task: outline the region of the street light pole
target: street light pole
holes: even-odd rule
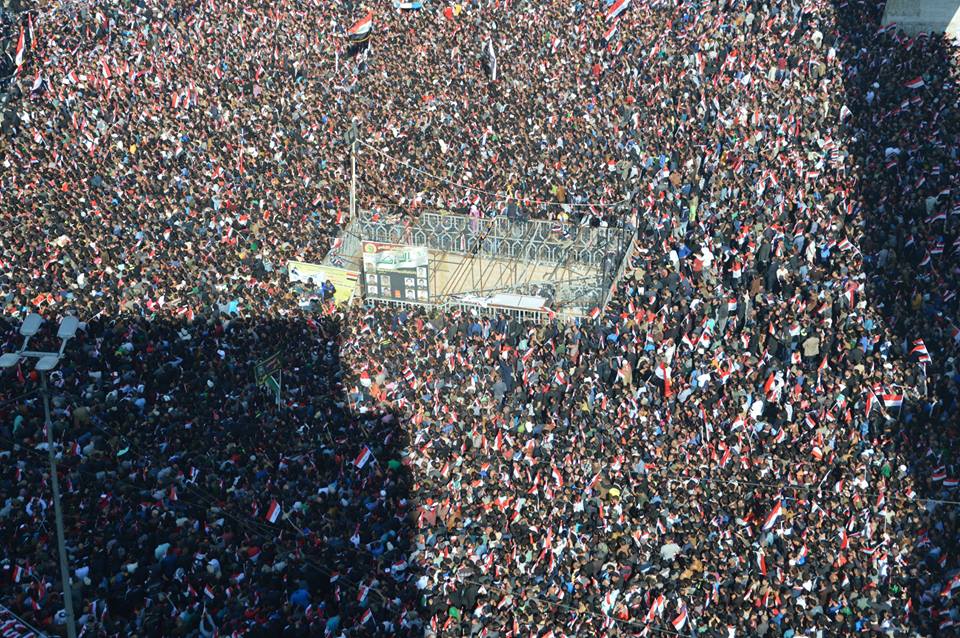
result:
[[[40,374],[44,414],[44,423],[48,448],[48,458],[50,466],[59,559],[68,638],[77,638],[68,560],[65,545],[61,502],[50,411],[46,375],[50,371],[55,369],[62,357],[68,341],[74,337],[79,326],[79,320],[72,316],[65,316],[60,323],[57,335],[61,342],[59,352],[40,352],[27,350],[30,339],[38,332],[44,319],[36,313],[30,313],[24,320],[18,332],[25,338],[19,352],[0,354],[0,369],[8,369],[18,365],[23,359],[37,359],[35,370]]]
[[[344,135],[344,140],[350,147],[351,177],[349,196],[349,216],[348,223],[352,222],[356,217],[356,154],[359,135],[356,120],[353,120],[349,128]]]
[[[352,222],[356,217],[356,149],[357,143],[355,139],[351,145],[351,176],[350,199],[350,221]]]
[[[48,448],[48,457],[50,466],[59,559],[66,619],[68,638],[76,638],[76,629],[69,569],[65,544],[65,538],[59,485],[49,404],[49,395],[47,387],[45,372],[40,372],[43,404],[44,408],[44,419]]]

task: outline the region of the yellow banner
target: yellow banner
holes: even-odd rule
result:
[[[287,261],[288,274],[290,282],[299,282],[315,287],[318,291],[325,281],[329,280],[336,288],[334,299],[337,304],[348,301],[352,296],[359,280],[359,272],[305,262]]]

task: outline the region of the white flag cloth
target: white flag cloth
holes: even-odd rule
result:
[[[488,40],[486,48],[486,53],[488,57],[488,61],[490,70],[490,76],[492,81],[497,81],[497,60],[492,40]]]

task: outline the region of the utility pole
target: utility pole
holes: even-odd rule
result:
[[[23,359],[38,359],[35,368],[41,379],[41,391],[44,409],[44,424],[46,432],[54,507],[55,521],[67,633],[68,638],[77,638],[76,625],[72,597],[72,590],[68,560],[65,545],[61,502],[50,411],[46,375],[58,365],[68,341],[74,337],[79,326],[79,320],[72,316],[65,316],[60,323],[57,335],[61,342],[59,352],[40,352],[27,350],[29,341],[39,330],[44,318],[35,313],[30,313],[24,320],[19,331],[24,340],[20,350],[14,353],[6,353],[0,356],[0,369],[8,369],[19,364]]]

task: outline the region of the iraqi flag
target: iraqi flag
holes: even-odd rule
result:
[[[270,505],[265,515],[266,520],[271,523],[276,523],[280,516],[282,512],[280,505],[278,504],[276,500],[272,500]]]
[[[770,393],[774,386],[775,378],[774,372],[770,372],[766,381],[763,386],[763,394],[769,398]]]
[[[617,0],[611,4],[607,10],[605,18],[608,22],[615,20],[629,8],[630,0]]]
[[[365,445],[356,458],[353,463],[358,469],[362,469],[370,460],[373,456],[371,451],[368,446]]]
[[[591,320],[595,320],[599,317],[601,312],[599,307],[594,307],[589,313],[589,317]]]
[[[618,35],[618,26],[615,21],[606,31],[603,36],[605,43],[608,44]],[[591,311],[591,315],[594,313]]]
[[[883,394],[883,401],[885,408],[901,408],[903,401],[903,394]]]
[[[719,462],[721,469],[725,467],[729,461],[732,455],[731,448],[728,446]]]
[[[671,621],[671,625],[672,624],[676,631],[680,631],[685,625],[687,618],[687,611],[685,605],[681,605],[680,611],[677,617]]]
[[[373,618],[372,613],[370,609],[367,609],[361,618],[361,625],[365,624],[368,622],[373,620]]]
[[[869,418],[872,411],[876,404],[876,397],[872,391],[868,391],[865,407],[865,418]]]
[[[910,357],[915,357],[916,361],[923,363],[929,363],[931,360],[923,339],[917,339],[913,341],[912,347],[909,353]]]
[[[782,513],[782,501],[778,500],[776,504],[767,517],[763,525],[763,530],[768,531],[775,525]]]
[[[904,83],[904,88],[914,89],[918,89],[926,86],[921,76],[917,76],[917,77]]]
[[[563,371],[558,369],[555,375],[555,383],[559,386],[564,386],[568,383],[563,372]]]
[[[552,468],[552,475],[556,485],[558,488],[562,488],[564,484],[563,476],[559,470],[554,465]]]
[[[956,574],[944,587],[941,592],[941,597],[951,597],[954,590],[960,587],[960,574]]]
[[[763,576],[767,576],[767,571],[765,561],[765,556],[761,549],[756,555],[757,564],[760,571]]]
[[[348,31],[348,35],[351,41],[356,42],[361,42],[367,39],[372,29],[372,19],[373,13],[372,11],[368,11],[367,15],[353,24]]]
[[[23,63],[23,56],[25,48],[25,36],[23,27],[21,26],[15,54],[15,64],[18,69]]]

